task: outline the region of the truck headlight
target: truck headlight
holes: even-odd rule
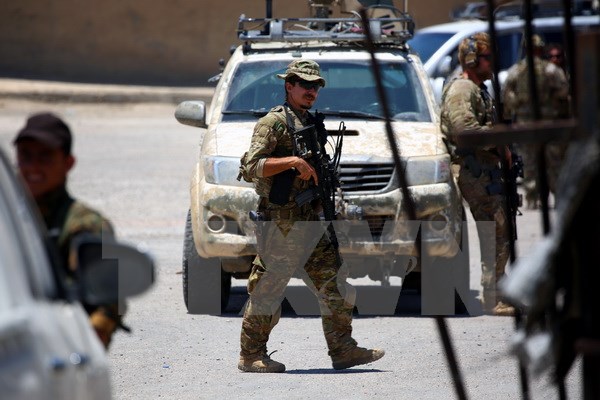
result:
[[[203,159],[204,173],[206,182],[212,184],[228,186],[234,186],[253,187],[251,183],[246,182],[242,179],[238,182],[237,177],[239,172],[240,158],[235,157],[213,156],[205,156]]]
[[[450,157],[447,153],[442,155],[419,157],[412,157],[408,159],[406,166],[406,175],[409,186],[414,186],[448,182],[451,176]]]

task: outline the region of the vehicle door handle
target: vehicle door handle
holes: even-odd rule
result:
[[[70,354],[69,359],[72,365],[80,367],[85,366],[89,361],[90,357],[85,354],[80,353],[76,352],[74,352]]]
[[[73,366],[81,367],[87,365],[90,359],[90,357],[85,354],[74,352],[69,355],[69,361]],[[56,371],[60,371],[64,370],[67,366],[67,361],[63,358],[55,356],[50,359],[50,366],[52,370]]]
[[[67,364],[65,360],[65,359],[58,357],[55,356],[50,359],[50,366],[52,370],[57,371],[61,371],[65,369]]]

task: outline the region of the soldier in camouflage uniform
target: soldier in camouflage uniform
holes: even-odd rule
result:
[[[533,46],[534,68],[540,108],[540,119],[560,119],[569,117],[569,90],[567,78],[563,70],[555,64],[543,58],[544,44],[540,36],[534,34],[532,38]],[[502,94],[503,98],[505,118],[510,119],[515,123],[532,121],[534,119],[529,87],[527,59],[522,59],[509,69]],[[527,207],[531,209],[538,209],[539,195],[536,182],[537,176],[536,154],[539,150],[540,144],[520,144],[523,161],[524,178],[523,185],[525,191]],[[548,185],[551,192],[556,195],[556,184],[567,146],[567,143],[554,142],[546,145],[545,154]]]
[[[285,80],[286,101],[283,105],[275,107],[256,123],[249,150],[243,158],[241,167],[244,179],[253,181],[259,197],[258,211],[268,222],[265,228],[257,237],[259,253],[254,262],[248,285],[249,298],[244,315],[241,332],[241,349],[238,369],[247,372],[285,372],[284,364],[272,360],[267,353],[267,342],[271,331],[279,319],[284,290],[297,267],[303,264],[302,254],[315,243],[319,236],[311,235],[310,229],[300,230],[297,240],[287,241],[283,244],[274,244],[277,240],[305,222],[318,222],[317,204],[309,203],[301,207],[294,201],[295,195],[313,185],[318,184],[316,172],[312,166],[302,158],[293,155],[293,132],[309,124],[314,123],[312,114],[308,111],[316,100],[319,89],[325,85],[325,80],[321,77],[319,65],[315,61],[301,59],[290,63],[285,73],[276,76]],[[346,283],[336,248],[331,244],[327,235],[323,235],[305,264],[303,270],[310,279],[307,283],[316,293],[321,310],[323,330],[334,369],[343,369],[377,360],[384,355],[384,350],[360,348],[352,337],[353,289]],[[291,187],[284,189],[275,183],[278,174],[288,174]]]
[[[458,148],[452,136],[466,130],[488,130],[496,120],[493,100],[487,91],[484,81],[492,77],[492,69],[489,36],[485,33],[478,33],[461,41],[459,48],[459,60],[463,69],[463,73],[445,86],[442,96],[441,113],[441,130],[446,136],[448,146],[452,155],[452,163],[462,195],[468,204],[477,226],[482,258],[482,301],[484,310],[495,315],[511,315],[515,312],[512,307],[501,301],[497,289],[497,283],[504,275],[509,255],[509,232],[507,224],[508,216],[503,188],[500,163],[502,157],[511,158],[508,148],[492,146],[481,148]]]
[[[68,173],[75,163],[75,159],[71,152],[72,136],[69,128],[60,118],[50,113],[40,113],[30,116],[25,126],[18,133],[14,141],[19,172],[33,197],[41,213],[50,237],[57,246],[59,261],[65,269],[66,276],[73,276],[77,266],[77,260],[75,244],[81,235],[93,234],[99,237],[103,235],[113,235],[112,225],[96,211],[71,197],[66,186]],[[118,326],[122,326],[117,304],[112,304],[101,307],[94,307],[84,304],[92,325],[107,350],[113,334]]]

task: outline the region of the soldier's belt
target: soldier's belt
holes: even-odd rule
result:
[[[283,219],[283,220],[303,216],[312,210],[312,206],[310,203],[302,206],[275,208],[267,208],[262,206],[266,203],[263,201],[261,201],[261,207],[259,207],[259,211],[264,214],[264,215],[268,221]]]

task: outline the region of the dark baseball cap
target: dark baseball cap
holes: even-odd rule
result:
[[[71,152],[72,138],[70,129],[64,121],[52,113],[46,112],[35,114],[29,117],[25,126],[18,133],[13,143],[16,144],[26,139],[35,140],[57,149],[61,148],[67,156]]]

